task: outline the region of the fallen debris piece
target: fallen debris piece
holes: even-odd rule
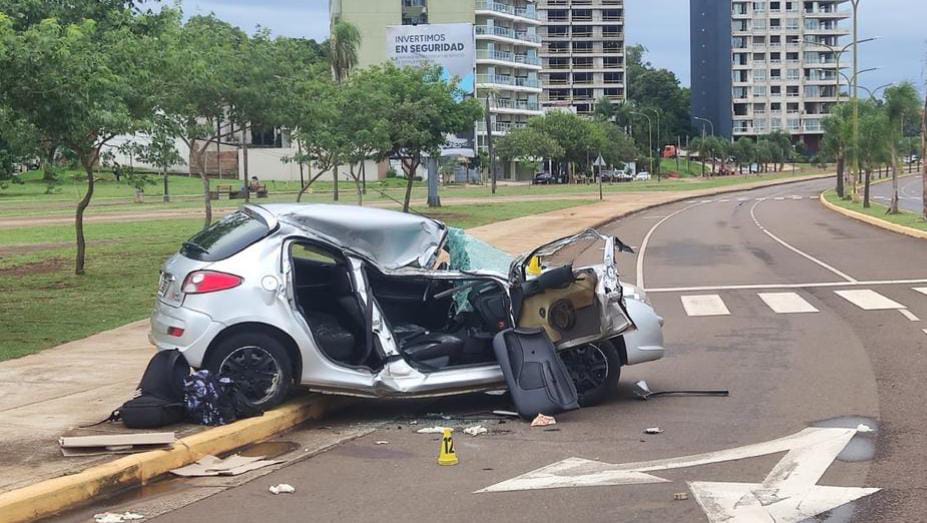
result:
[[[516,418],[519,417],[518,413],[513,411],[503,410],[494,410],[493,409],[492,414],[499,416],[512,417]]]
[[[547,416],[543,414],[539,413],[531,423],[531,427],[544,427],[556,424],[555,418],[551,416]]]
[[[856,431],[859,433],[864,433],[875,432],[872,428],[865,424],[860,424],[856,427]]]
[[[236,476],[253,470],[284,462],[279,460],[265,460],[262,456],[252,457],[246,457],[235,454],[222,459],[208,455],[194,463],[171,471],[172,474],[183,477]]]
[[[503,389],[504,390],[498,390],[486,391],[485,393],[486,395],[495,396],[501,396],[505,395],[508,391]]]
[[[447,427],[437,426],[432,427],[428,427],[419,429],[415,433],[424,434],[442,434]]]
[[[274,495],[283,494],[290,494],[295,492],[295,488],[288,484],[283,483],[269,487],[269,491]]]
[[[674,500],[678,501],[682,501],[690,499],[687,492],[680,492],[674,494]]]
[[[389,441],[381,440],[375,442],[375,445],[385,445],[389,444]]]
[[[141,452],[151,450],[170,448],[176,439],[175,432],[166,432],[162,433],[149,433],[127,434],[83,436],[63,436],[59,438],[59,445],[63,455],[67,457],[78,456],[90,456],[110,454],[120,454]]]
[[[665,391],[653,392],[645,381],[641,380],[635,384],[635,388],[633,392],[639,399],[646,400],[652,397],[665,396],[673,395],[674,396],[701,396],[728,397],[731,393],[727,390],[692,390],[670,391]]]
[[[647,428],[643,431],[647,434],[659,434],[664,432],[662,428],[658,427],[649,427],[651,428]]]
[[[464,433],[475,437],[488,432],[488,429],[480,425],[476,425],[464,429]]]
[[[116,513],[105,512],[107,513],[94,514],[94,520],[98,523],[122,523],[128,521],[142,520],[144,516],[140,514],[130,512]]]

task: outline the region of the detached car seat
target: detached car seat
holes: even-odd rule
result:
[[[535,418],[540,412],[549,415],[579,408],[576,388],[565,366],[557,354],[554,345],[542,329],[508,329],[497,334],[493,341],[494,352],[502,370],[517,410],[520,416],[526,419]]]

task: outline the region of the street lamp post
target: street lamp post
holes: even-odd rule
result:
[[[650,173],[653,173],[653,128],[652,121],[649,115],[645,113],[636,111],[632,111],[628,114],[638,115],[642,116],[646,118],[648,122],[649,136],[649,155]]]
[[[879,39],[876,37],[872,37],[861,40],[858,39],[858,7],[860,0],[852,0],[854,8],[854,34],[852,42],[840,48],[814,40],[802,39],[806,43],[819,46],[827,49],[835,55],[837,76],[836,74],[836,94],[837,104],[841,103],[840,77],[842,73],[840,63],[842,55],[852,47],[854,52],[854,82],[849,82],[853,88],[854,112],[853,124],[854,128],[854,145],[858,147],[859,138],[858,105],[857,100],[858,88],[858,75],[858,44],[869,42]],[[859,172],[858,154],[856,154],[855,168],[851,188],[851,195],[856,196],[856,178]],[[843,198],[844,179],[838,175],[837,184],[837,194]]]
[[[714,136],[714,131],[713,122],[709,119],[697,116],[696,116],[691,117],[695,120],[707,122],[709,124],[711,131],[711,136]],[[703,137],[704,135],[704,125],[703,127]]]

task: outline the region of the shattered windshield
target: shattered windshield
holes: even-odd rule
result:
[[[467,234],[462,229],[450,228],[448,232],[446,247],[450,256],[449,269],[459,271],[472,271],[479,270],[493,272],[503,276],[507,276],[513,257],[483,241]]]

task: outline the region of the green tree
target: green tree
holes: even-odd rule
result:
[[[335,20],[332,25],[329,43],[330,48],[329,59],[334,79],[336,84],[342,84],[349,76],[352,69],[357,66],[358,58],[357,50],[361,42],[361,34],[355,26],[342,20]],[[334,184],[333,197],[335,201],[339,201],[339,167],[337,162],[333,169],[333,178]],[[350,168],[353,177],[353,164]]]
[[[534,173],[541,161],[546,158],[561,158],[564,153],[563,148],[551,137],[532,127],[513,129],[495,143],[495,151],[499,159],[507,164],[513,161],[518,161],[528,166]]]
[[[739,171],[742,175],[744,165],[750,165],[755,161],[756,153],[756,144],[752,139],[745,137],[740,137],[731,148],[731,155],[734,159],[737,165]]]
[[[604,141],[600,145],[600,151],[606,163],[612,166],[616,166],[628,162],[633,161],[640,153],[632,138],[623,131],[615,124],[608,122],[594,122],[593,125],[601,129],[601,135]]]
[[[852,107],[848,104],[840,104],[831,109],[831,113],[823,119],[822,124],[824,135],[822,143],[822,151],[835,159],[837,171],[836,192],[841,199],[845,197],[847,154],[853,139],[852,118]]]
[[[782,131],[777,130],[772,132],[765,137],[773,144],[773,151],[774,161],[778,163],[778,171],[783,171],[785,163],[793,160],[795,154],[790,135]]]
[[[870,100],[860,104],[859,136],[860,146],[856,152],[864,178],[863,207],[870,208],[870,188],[872,171],[879,166],[888,162],[891,157],[891,124],[888,113],[881,107]]]
[[[117,135],[130,134],[144,127],[146,118],[154,112],[154,94],[152,80],[159,72],[157,57],[160,44],[157,34],[148,27],[149,20],[118,8],[109,13],[106,24],[99,24],[92,19],[66,24],[50,17],[32,25],[21,24],[14,30],[12,18],[0,14],[0,36],[4,50],[0,58],[3,80],[0,84],[0,104],[13,110],[17,116],[50,142],[63,144],[75,154],[87,177],[87,189],[77,206],[75,224],[77,246],[75,272],[82,275],[85,270],[86,242],[83,225],[84,214],[94,195],[95,183],[93,172],[102,148]]]
[[[248,114],[239,98],[241,86],[245,86],[250,78],[245,74],[246,57],[250,49],[248,36],[237,28],[213,16],[196,16],[181,25],[179,21],[179,13],[175,13],[174,23],[165,37],[168,46],[165,72],[160,87],[159,103],[167,119],[164,126],[171,134],[183,141],[191,152],[191,158],[196,160],[202,183],[205,214],[204,228],[212,224],[212,212],[209,175],[207,169],[207,153],[209,149],[241,132],[243,128],[235,129],[236,114]]]
[[[416,171],[426,156],[438,157],[449,133],[463,133],[472,128],[482,114],[482,105],[474,98],[465,99],[456,82],[443,81],[440,67],[402,68],[388,63],[383,65],[374,66],[355,73],[358,77],[364,75],[364,81],[378,86],[380,97],[376,106],[355,109],[364,112],[371,121],[387,122],[388,135],[374,154],[377,158],[400,157],[407,179],[407,184],[402,210],[408,213]]]
[[[639,108],[657,109],[662,112],[660,129],[654,128],[654,139],[657,144],[675,143],[677,136],[691,136],[691,97],[689,89],[683,87],[674,73],[665,69],[658,69],[644,59],[648,49],[640,45],[626,47],[627,81],[628,100]]]
[[[899,149],[904,147],[905,129],[913,121],[917,121],[920,116],[920,104],[919,95],[914,85],[909,82],[904,82],[898,85],[890,87],[885,91],[885,102],[884,107],[889,123],[889,141],[892,170],[892,196],[888,211],[889,215],[899,213],[898,205],[899,201],[898,183],[899,167]]]
[[[575,169],[577,165],[583,165],[587,167],[603,147],[604,138],[601,128],[597,127],[592,121],[567,112],[551,112],[542,117],[536,117],[529,120],[529,127],[554,140],[562,149],[562,155],[551,157],[555,160],[566,162],[568,166],[571,180],[575,178]]]

